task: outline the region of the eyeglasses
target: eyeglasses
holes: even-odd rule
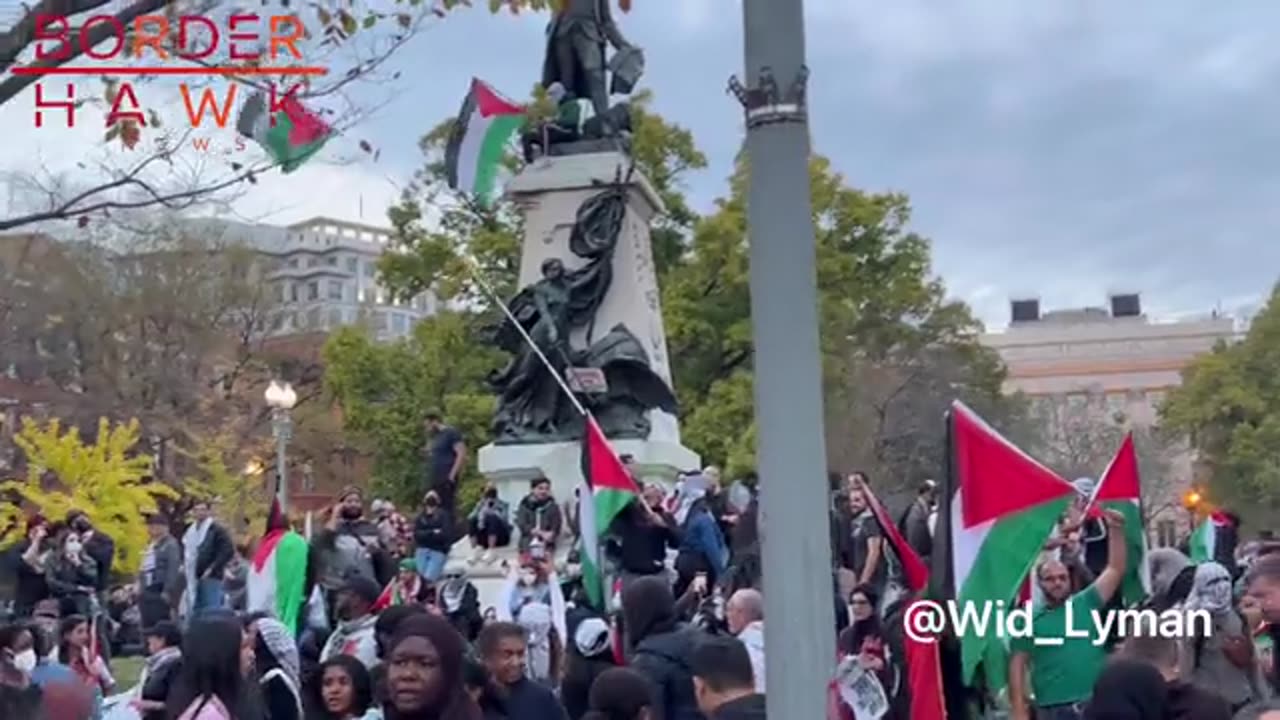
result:
[[[856,606],[868,606],[872,603],[865,599],[851,599],[850,604]]]

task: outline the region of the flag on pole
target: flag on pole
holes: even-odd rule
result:
[[[939,526],[946,572],[947,595],[955,598],[961,607],[971,603],[980,608],[983,603],[1012,602],[1034,564],[1047,538],[1077,492],[1070,484],[1005,439],[965,405],[957,401],[952,404],[948,431],[949,471],[940,497]],[[982,637],[972,631],[959,638],[961,680],[971,686],[980,663],[988,690],[995,693],[1007,682],[1007,647],[995,632]]]
[[[290,530],[277,497],[272,504],[266,531],[251,561],[246,584],[247,596],[246,605],[248,612],[268,612],[293,633],[297,633],[303,605],[309,549],[307,541],[299,534]]]
[[[914,720],[943,720],[947,717],[944,698],[938,642],[923,642],[904,634],[907,687],[905,691],[910,700],[910,717]],[[902,570],[904,582],[913,599],[929,586],[929,569],[891,520],[887,511],[869,487],[864,486],[864,496],[886,535],[887,547],[895,556]]]
[[[1192,562],[1196,564],[1218,561],[1220,538],[1230,521],[1225,515],[1219,512],[1214,512],[1208,517],[1201,521],[1192,534],[1189,543],[1189,556]]]
[[[605,610],[607,593],[603,571],[602,552],[602,540],[616,516],[639,496],[639,488],[610,446],[601,429],[592,416],[588,414],[584,416],[584,436],[582,442],[582,472],[585,483],[579,489],[579,525],[582,545],[581,556],[583,584],[591,603],[599,610]]]
[[[473,196],[483,206],[492,201],[498,175],[509,143],[525,121],[525,108],[502,97],[488,84],[478,79],[473,79],[447,143],[445,154],[446,174],[451,188]]]
[[[1124,529],[1127,553],[1126,573],[1121,588],[1123,602],[1127,605],[1139,602],[1147,596],[1150,586],[1149,566],[1147,559],[1147,545],[1141,510],[1141,490],[1138,464],[1131,433],[1125,438],[1100,480],[1089,503],[1090,508],[1101,507],[1119,512],[1125,519]]]
[[[309,110],[291,94],[270,103],[264,93],[258,91],[245,100],[237,120],[237,130],[243,135],[252,139],[262,147],[280,167],[284,174],[291,173],[313,156],[333,134],[332,128],[316,114]],[[273,102],[277,108],[268,107]]]

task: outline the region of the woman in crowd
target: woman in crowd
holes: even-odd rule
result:
[[[589,693],[598,678],[614,666],[610,632],[608,622],[598,617],[585,617],[577,624],[573,632],[573,640],[567,653],[565,677],[561,685],[561,699],[571,720],[580,720],[586,715],[589,704]]]
[[[391,644],[387,664],[388,701],[383,713],[388,720],[482,720],[481,711],[466,692],[462,679],[464,642],[448,622],[434,615],[415,615],[401,623]]]
[[[374,707],[371,675],[361,662],[350,656],[338,655],[321,665],[319,685],[315,689],[316,697],[311,704],[317,709],[308,716],[308,720],[381,720],[381,712]]]
[[[96,562],[85,552],[78,533],[65,529],[60,535],[57,542],[57,552],[51,554],[46,571],[46,580],[51,595],[58,599],[63,615],[89,615],[93,610],[92,599],[98,579]]]
[[[262,713],[244,676],[242,653],[242,634],[239,622],[216,615],[195,619],[186,634],[183,644],[183,669],[166,703],[168,717],[180,720],[262,720]]]
[[[301,695],[300,660],[296,642],[283,624],[271,617],[263,617],[253,621],[249,629],[254,633],[254,663],[257,673],[265,720],[302,720],[303,710]]]
[[[652,683],[664,706],[656,709],[657,714],[665,720],[690,720],[703,717],[698,708],[688,659],[698,638],[697,630],[681,628],[671,587],[665,579],[655,576],[637,578],[622,590],[623,623],[631,649],[631,668]]]
[[[1166,682],[1158,670],[1147,662],[1124,659],[1112,660],[1099,676],[1084,715],[1085,720],[1166,720],[1168,712]]]
[[[31,682],[31,671],[35,668],[36,662],[32,632],[25,626],[13,624],[0,628],[0,718],[34,718],[41,703],[41,690]]]
[[[886,640],[877,610],[878,597],[873,587],[864,584],[855,588],[849,597],[853,621],[851,625],[839,634],[837,645],[842,656],[855,656],[860,666],[876,674],[887,693],[892,692],[893,687],[891,667],[886,658]]]
[[[103,658],[92,650],[91,623],[85,616],[72,615],[63,619],[60,628],[58,648],[59,662],[71,669],[80,683],[94,691],[95,704],[100,703],[103,698],[113,692],[115,683]]]
[[[590,710],[583,716],[583,720],[656,720],[657,716],[651,705],[648,682],[645,677],[628,668],[613,668],[602,673],[592,685],[589,698]]]
[[[181,672],[182,664],[181,648],[182,637],[177,625],[168,621],[163,621],[145,631],[148,655],[140,682],[141,689],[139,695],[133,702],[134,708],[139,711],[141,720],[165,720],[165,701]]]
[[[38,515],[28,520],[26,538],[10,550],[12,566],[15,578],[14,611],[16,617],[26,617],[32,615],[36,603],[49,596],[49,590],[46,580],[46,570],[50,556],[48,539],[49,525],[43,517]]]
[[[1204,690],[1219,693],[1230,705],[1234,714],[1252,700],[1263,698],[1262,679],[1257,669],[1251,634],[1234,606],[1233,589],[1229,573],[1223,566],[1215,562],[1205,562],[1196,567],[1191,591],[1186,602],[1187,610],[1202,610],[1209,614],[1212,625],[1208,636],[1192,638],[1183,659],[1182,676]]]

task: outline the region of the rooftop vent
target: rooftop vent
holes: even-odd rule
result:
[[[1140,317],[1142,314],[1139,294],[1117,294],[1110,297],[1111,314],[1113,318]]]
[[[1011,323],[1034,322],[1040,320],[1040,304],[1038,299],[1025,299],[1023,300],[1014,300],[1010,302],[1011,314]]]

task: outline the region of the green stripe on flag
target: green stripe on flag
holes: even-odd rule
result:
[[[523,116],[499,115],[491,118],[480,145],[475,172],[475,181],[472,190],[476,197],[482,199],[492,198],[498,173],[502,166],[503,157],[512,138],[524,122]]]

